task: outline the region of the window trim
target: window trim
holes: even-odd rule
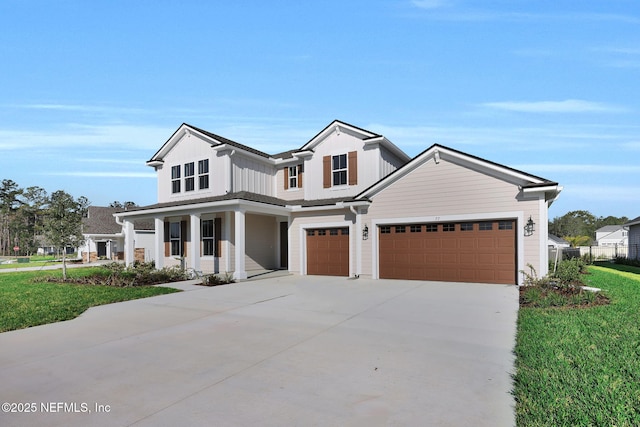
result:
[[[200,190],[209,189],[209,159],[198,160],[198,189]]]
[[[202,256],[215,256],[215,219],[205,219],[201,221],[201,230],[202,252]],[[205,234],[205,227],[209,227],[210,223],[210,236]],[[207,249],[210,249],[210,253],[207,253]]]
[[[341,153],[343,154],[331,155],[331,177],[332,187],[343,186],[347,186],[349,181],[348,178],[348,153]],[[344,160],[344,167],[341,167],[343,158]],[[337,159],[337,165],[335,164]]]
[[[176,194],[181,192],[181,165],[171,166],[171,188],[172,194]]]
[[[298,187],[298,165],[294,165],[296,166],[288,166],[288,188],[291,189],[297,189]]]
[[[183,253],[182,248],[182,225],[180,221],[176,222],[170,222],[169,229],[169,237],[170,249],[169,256],[182,256]],[[174,253],[174,243],[178,242],[177,243],[178,253]],[[177,226],[177,238],[174,234],[174,225]]]

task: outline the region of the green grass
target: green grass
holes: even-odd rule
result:
[[[591,274],[585,278],[586,285],[603,289],[611,301],[610,305],[576,309],[556,308],[521,308],[519,312],[516,350],[515,394],[517,426],[640,426],[640,274],[640,269],[620,271],[604,267],[588,267]]]
[[[177,290],[169,288],[144,286],[123,288],[100,286],[47,283],[35,283],[31,280],[37,276],[61,275],[60,270],[55,271],[0,273],[0,332],[7,331],[72,319],[78,316],[90,307],[117,302],[176,292]],[[98,271],[94,268],[69,269],[68,276],[83,275]]]

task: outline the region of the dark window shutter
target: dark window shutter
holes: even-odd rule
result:
[[[324,156],[323,159],[323,187],[326,188],[330,188],[331,186],[332,181],[331,156]]]
[[[353,151],[348,153],[348,185],[357,185],[357,151]]]
[[[214,256],[216,257],[220,257],[221,255],[221,228],[222,230],[221,223],[221,218],[215,218],[214,223]]]
[[[170,223],[168,222],[164,222],[164,234],[163,238],[164,244],[164,253],[165,257],[169,257],[170,255]]]
[[[300,165],[298,167],[298,188],[302,188],[302,181],[303,167],[304,166]]]
[[[188,242],[190,240],[188,237],[188,230],[187,223],[186,221],[182,221],[180,222],[181,226],[181,235],[183,251],[182,252],[182,256],[185,257],[187,256],[187,252]]]
[[[285,190],[289,189],[289,169],[290,168],[286,167],[284,169],[284,188]]]

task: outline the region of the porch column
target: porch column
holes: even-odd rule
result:
[[[230,246],[231,238],[231,213],[227,210],[224,214],[223,226],[224,226],[223,236],[224,242],[223,248],[224,262],[224,272],[231,272],[231,244]]]
[[[241,209],[235,209],[235,265],[234,278],[238,280],[247,278],[247,273],[245,270],[245,211]]]
[[[191,259],[190,262],[190,267],[197,271],[201,271],[200,264],[201,255],[200,242],[200,234],[201,220],[199,212],[198,214],[190,214],[190,237],[189,254]]]
[[[125,249],[124,247],[125,254],[125,262],[126,266],[131,266],[134,262],[135,243],[134,240],[134,225],[132,221],[124,220],[125,242],[124,241]]]
[[[154,217],[154,226],[155,230],[154,239],[154,260],[156,269],[162,269],[164,265],[164,219],[161,217]]]
[[[355,276],[359,276],[361,274],[362,266],[362,222],[361,218],[362,216],[360,210],[356,207],[355,222],[355,231],[353,234],[355,238]]]

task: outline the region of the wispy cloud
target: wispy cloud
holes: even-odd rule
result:
[[[572,99],[560,101],[538,101],[532,102],[514,101],[494,102],[484,103],[480,106],[496,109],[515,112],[538,113],[580,113],[603,112],[619,112],[625,110],[620,107],[603,103]]]
[[[412,0],[412,4],[417,7],[423,9],[435,9],[451,5],[451,2],[447,0]]]
[[[592,201],[595,194],[600,201],[617,202],[637,202],[637,195],[640,194],[640,186],[623,186],[614,184],[612,185],[589,185],[577,183],[578,184],[567,184],[564,186],[563,195],[570,196],[575,196],[586,201]],[[631,213],[632,216],[637,213]]]

